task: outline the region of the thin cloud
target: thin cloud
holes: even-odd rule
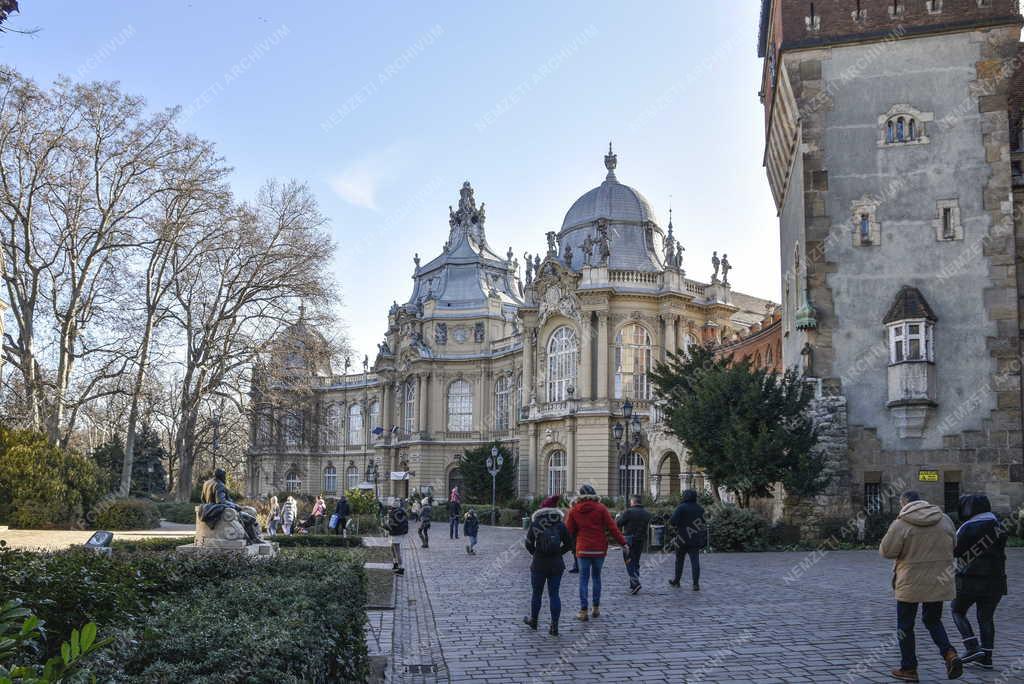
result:
[[[355,206],[378,211],[377,198],[382,185],[398,177],[400,171],[405,164],[405,160],[397,145],[392,145],[348,164],[344,169],[330,177],[328,181],[330,188],[344,201]]]

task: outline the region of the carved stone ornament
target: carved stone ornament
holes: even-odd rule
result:
[[[468,339],[468,329],[463,326],[458,326],[453,331],[453,337],[456,343],[460,344],[464,344]]]

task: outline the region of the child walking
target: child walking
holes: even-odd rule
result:
[[[476,555],[475,548],[478,539],[479,521],[474,510],[470,509],[465,515],[464,530],[464,534],[469,542],[466,547],[467,554]]]

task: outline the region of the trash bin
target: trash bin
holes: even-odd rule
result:
[[[522,529],[526,531],[529,527],[531,518],[529,517],[531,516],[523,516],[522,519]]]
[[[650,525],[651,535],[651,539],[650,548],[660,548],[664,547],[665,539],[665,525]]]

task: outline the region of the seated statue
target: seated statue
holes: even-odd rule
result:
[[[214,535],[199,535],[197,529],[197,544],[203,536],[232,538],[236,535],[229,530],[222,535],[218,529],[219,524],[231,527],[239,520],[244,530],[246,545],[265,543],[260,536],[260,528],[253,508],[236,505],[230,498],[226,484],[225,470],[217,469],[213,477],[205,482],[202,489],[202,504],[200,512],[200,520],[214,531]]]

